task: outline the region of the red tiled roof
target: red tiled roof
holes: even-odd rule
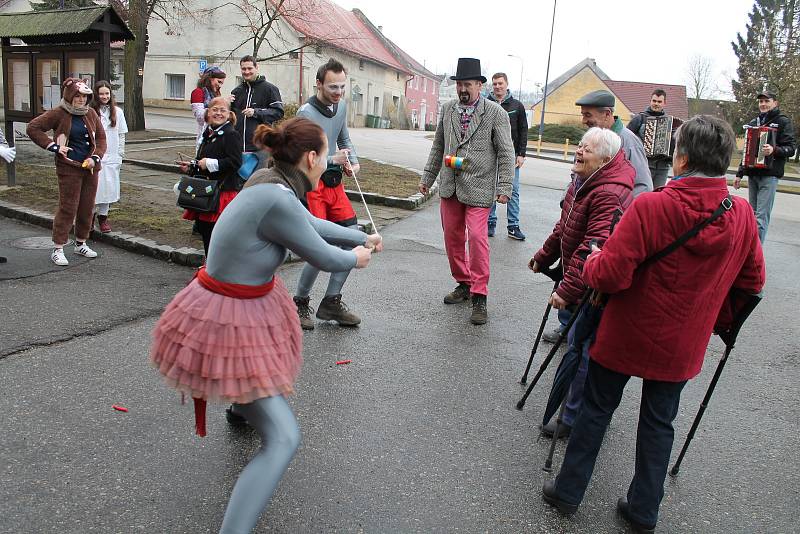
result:
[[[373,61],[405,73],[410,70],[401,64],[382,44],[378,39],[353,12],[347,10],[328,0],[286,0],[281,8],[284,13],[283,19],[298,32],[312,39],[319,40],[359,57]],[[274,6],[278,4],[277,0],[271,0]]]
[[[665,111],[669,114],[684,120],[688,119],[688,106],[685,86],[668,84],[660,84],[640,82],[603,80],[604,82],[615,95],[633,114],[643,111],[649,106],[652,93],[655,89],[662,88],[667,94]]]

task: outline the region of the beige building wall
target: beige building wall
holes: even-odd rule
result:
[[[582,96],[592,91],[599,90],[611,91],[606,84],[589,68],[585,67],[574,76],[568,80],[547,97],[544,123],[549,124],[576,125],[581,123],[580,108],[574,104]],[[633,115],[624,104],[617,98],[615,113],[623,122],[627,123]],[[541,101],[533,107],[533,115],[538,123],[541,112]]]
[[[150,44],[144,69],[143,96],[146,106],[190,109],[190,94],[198,81],[200,60],[206,60],[209,65],[219,65],[228,75],[222,89],[222,94],[228,94],[239,82],[239,58],[253,51],[250,43],[231,50],[245,40],[246,35],[234,27],[237,11],[230,9],[218,9],[209,21],[185,21],[182,27],[167,28],[163,21],[152,20],[148,29]],[[294,55],[259,63],[259,71],[281,91],[282,100],[286,103],[301,103],[300,87],[302,83],[302,102],[315,93],[316,72],[331,56],[342,62],[348,73],[348,108],[350,125],[364,126],[367,114],[376,114],[397,122],[397,117],[390,118],[387,114],[392,108],[395,96],[403,101],[405,75],[395,70],[367,60],[363,60],[337,48],[309,46]],[[278,30],[284,42],[280,45],[287,50],[300,46],[300,37],[287,23],[278,20]],[[197,0],[197,12],[222,4],[222,0]],[[175,91],[182,77],[184,91]],[[260,50],[260,54],[265,55],[267,50]],[[354,100],[354,90],[358,91]]]

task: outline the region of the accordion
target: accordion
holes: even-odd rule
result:
[[[771,167],[773,160],[773,155],[766,156],[763,151],[764,144],[768,144],[774,146],[777,133],[777,128],[766,126],[745,126],[745,138],[742,161],[743,168],[751,168],[762,169]]]
[[[664,115],[660,116],[650,116],[646,117],[643,125],[643,142],[645,154],[648,158],[659,157],[669,157],[671,154],[671,149],[673,122],[674,118],[669,115]]]

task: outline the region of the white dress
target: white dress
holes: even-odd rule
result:
[[[102,160],[101,169],[99,173],[98,186],[95,203],[100,204],[117,202],[120,197],[120,172],[125,146],[125,136],[128,131],[127,124],[122,109],[116,106],[116,126],[110,127],[110,106],[102,106],[100,116],[101,122],[105,130],[107,141],[107,150]]]

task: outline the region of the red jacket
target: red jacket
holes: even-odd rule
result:
[[[601,251],[590,256],[584,266],[584,279],[589,286],[611,295],[599,326],[596,339],[589,352],[592,359],[614,371],[653,380],[677,382],[694,377],[699,373],[714,324],[724,300],[733,286],[755,294],[761,290],[765,281],[765,266],[752,207],[744,199],[734,198],[733,207],[680,248],[660,260],[639,269],[639,264],[664,248],[714,212],[729,192],[724,178],[687,177],[670,183],[659,191],[640,195],[625,214]]]
[[[631,204],[635,170],[626,159],[621,149],[613,159],[590,176],[576,189],[576,177],[570,184],[563,202],[561,216],[542,248],[535,254],[534,258],[540,266],[551,266],[560,256],[564,270],[564,278],[556,291],[558,295],[568,303],[573,304],[579,301],[586,287],[582,277],[583,263],[590,250],[589,241],[596,238],[601,244],[608,238],[614,213],[618,208],[624,210]]]

